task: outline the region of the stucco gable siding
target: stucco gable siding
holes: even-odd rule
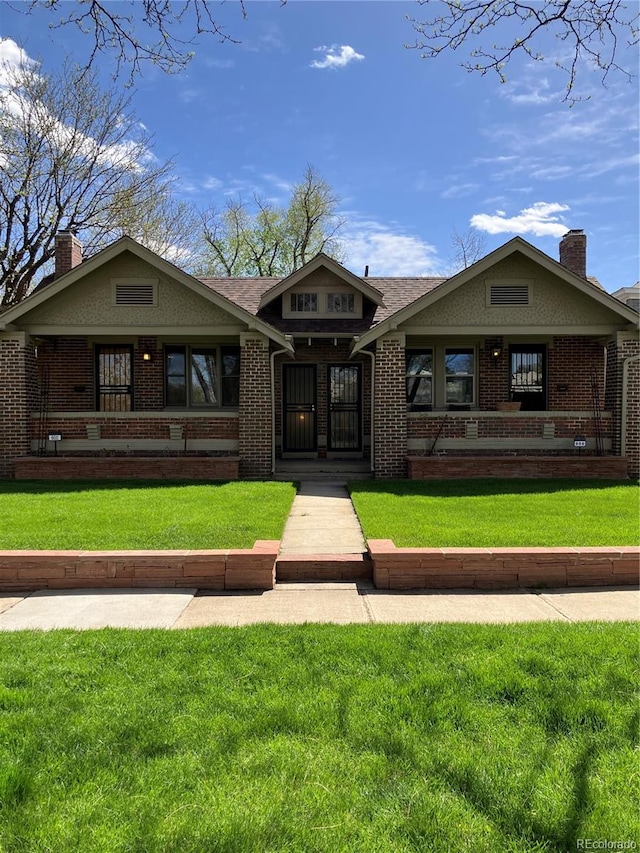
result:
[[[220,325],[239,326],[239,320],[175,280],[159,273],[158,269],[129,253],[124,253],[24,315],[20,320],[20,325],[59,325],[67,327],[109,326],[145,328],[166,326],[171,328]],[[125,306],[113,304],[113,279],[121,280],[136,279],[157,281],[157,306],[131,305]]]
[[[607,308],[598,304],[558,277],[544,270],[534,262],[521,256],[511,256],[498,263],[483,274],[474,278],[407,320],[400,328],[451,326],[478,327],[501,326],[529,328],[547,326],[585,326],[620,322],[620,318]],[[487,305],[487,283],[504,284],[530,282],[530,305],[494,306]]]

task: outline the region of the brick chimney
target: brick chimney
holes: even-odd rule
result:
[[[562,237],[559,246],[559,257],[560,263],[581,277],[586,278],[586,259],[587,239],[583,229],[575,229],[570,231]]]
[[[54,278],[56,279],[68,272],[82,262],[83,258],[83,248],[81,243],[72,231],[66,230],[57,232],[55,239],[55,271]]]

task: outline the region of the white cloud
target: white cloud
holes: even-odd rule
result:
[[[465,183],[461,184],[454,184],[441,193],[441,197],[447,199],[461,198],[471,195],[478,187],[478,185],[474,183]]]
[[[340,239],[344,246],[346,257],[346,266],[358,275],[363,275],[365,268],[368,264],[371,276],[413,276],[436,275],[441,267],[435,247],[416,236],[405,233],[396,226],[383,224],[373,220],[365,220],[350,212],[348,216],[349,226],[340,233]]]
[[[364,55],[358,53],[349,45],[334,45],[330,46],[321,46],[313,49],[316,51],[325,53],[323,60],[315,60],[310,63],[310,67],[318,69],[331,69],[335,70],[344,67],[353,61],[365,59]]]
[[[567,232],[568,227],[557,214],[569,210],[569,206],[558,203],[536,202],[531,207],[523,209],[517,216],[507,217],[504,211],[498,211],[494,214],[477,214],[471,217],[470,224],[476,229],[492,234],[508,233],[523,234],[529,233],[538,236],[548,236],[561,237]]]

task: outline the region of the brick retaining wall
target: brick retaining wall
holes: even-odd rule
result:
[[[71,457],[23,457],[15,460],[15,479],[157,479],[222,480],[239,479],[239,457],[184,456],[174,457]]]
[[[621,547],[554,548],[396,548],[392,540],[369,540],[368,545],[373,563],[373,578],[375,587],[383,589],[448,588],[505,589],[523,587],[560,587],[637,585],[639,580],[640,548],[635,546]]]
[[[278,540],[257,540],[252,549],[217,550],[129,551],[97,552],[65,551],[0,551],[0,591],[26,591],[47,589],[162,587],[192,587],[217,590],[272,589],[275,581],[275,564],[280,544]]]

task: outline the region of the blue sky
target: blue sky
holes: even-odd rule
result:
[[[456,54],[423,61],[417,51],[404,48],[416,38],[406,16],[419,16],[422,8],[414,2],[374,0],[290,0],[286,6],[266,0],[246,3],[248,17],[243,21],[237,2],[221,4],[219,18],[240,44],[202,40],[188,69],[170,77],[148,66],[133,89],[133,108],[154,139],[154,155],[175,160],[180,195],[202,207],[222,206],[227,196],[239,193],[248,200],[254,191],[279,203],[310,162],[340,196],[348,267],[361,274],[368,263],[371,275],[437,275],[450,270],[451,234],[471,228],[484,237],[487,252],[519,234],[556,259],[559,236],[570,228],[583,228],[588,236],[588,270],[611,292],[638,280],[638,83],[612,76],[604,89],[597,74],[584,67],[579,89],[591,98],[570,108],[561,101],[564,80],[552,65],[521,60],[508,69],[509,82],[501,85],[495,75],[480,76],[464,71]],[[42,10],[28,17],[17,12],[12,6],[0,2],[0,56],[9,56],[14,41],[46,71],[56,69],[68,53],[82,62],[89,43],[70,27],[50,32],[51,14]],[[99,64],[107,86],[112,68],[104,57]],[[637,49],[624,62],[638,71]],[[548,39],[545,49],[553,57],[559,46]]]

